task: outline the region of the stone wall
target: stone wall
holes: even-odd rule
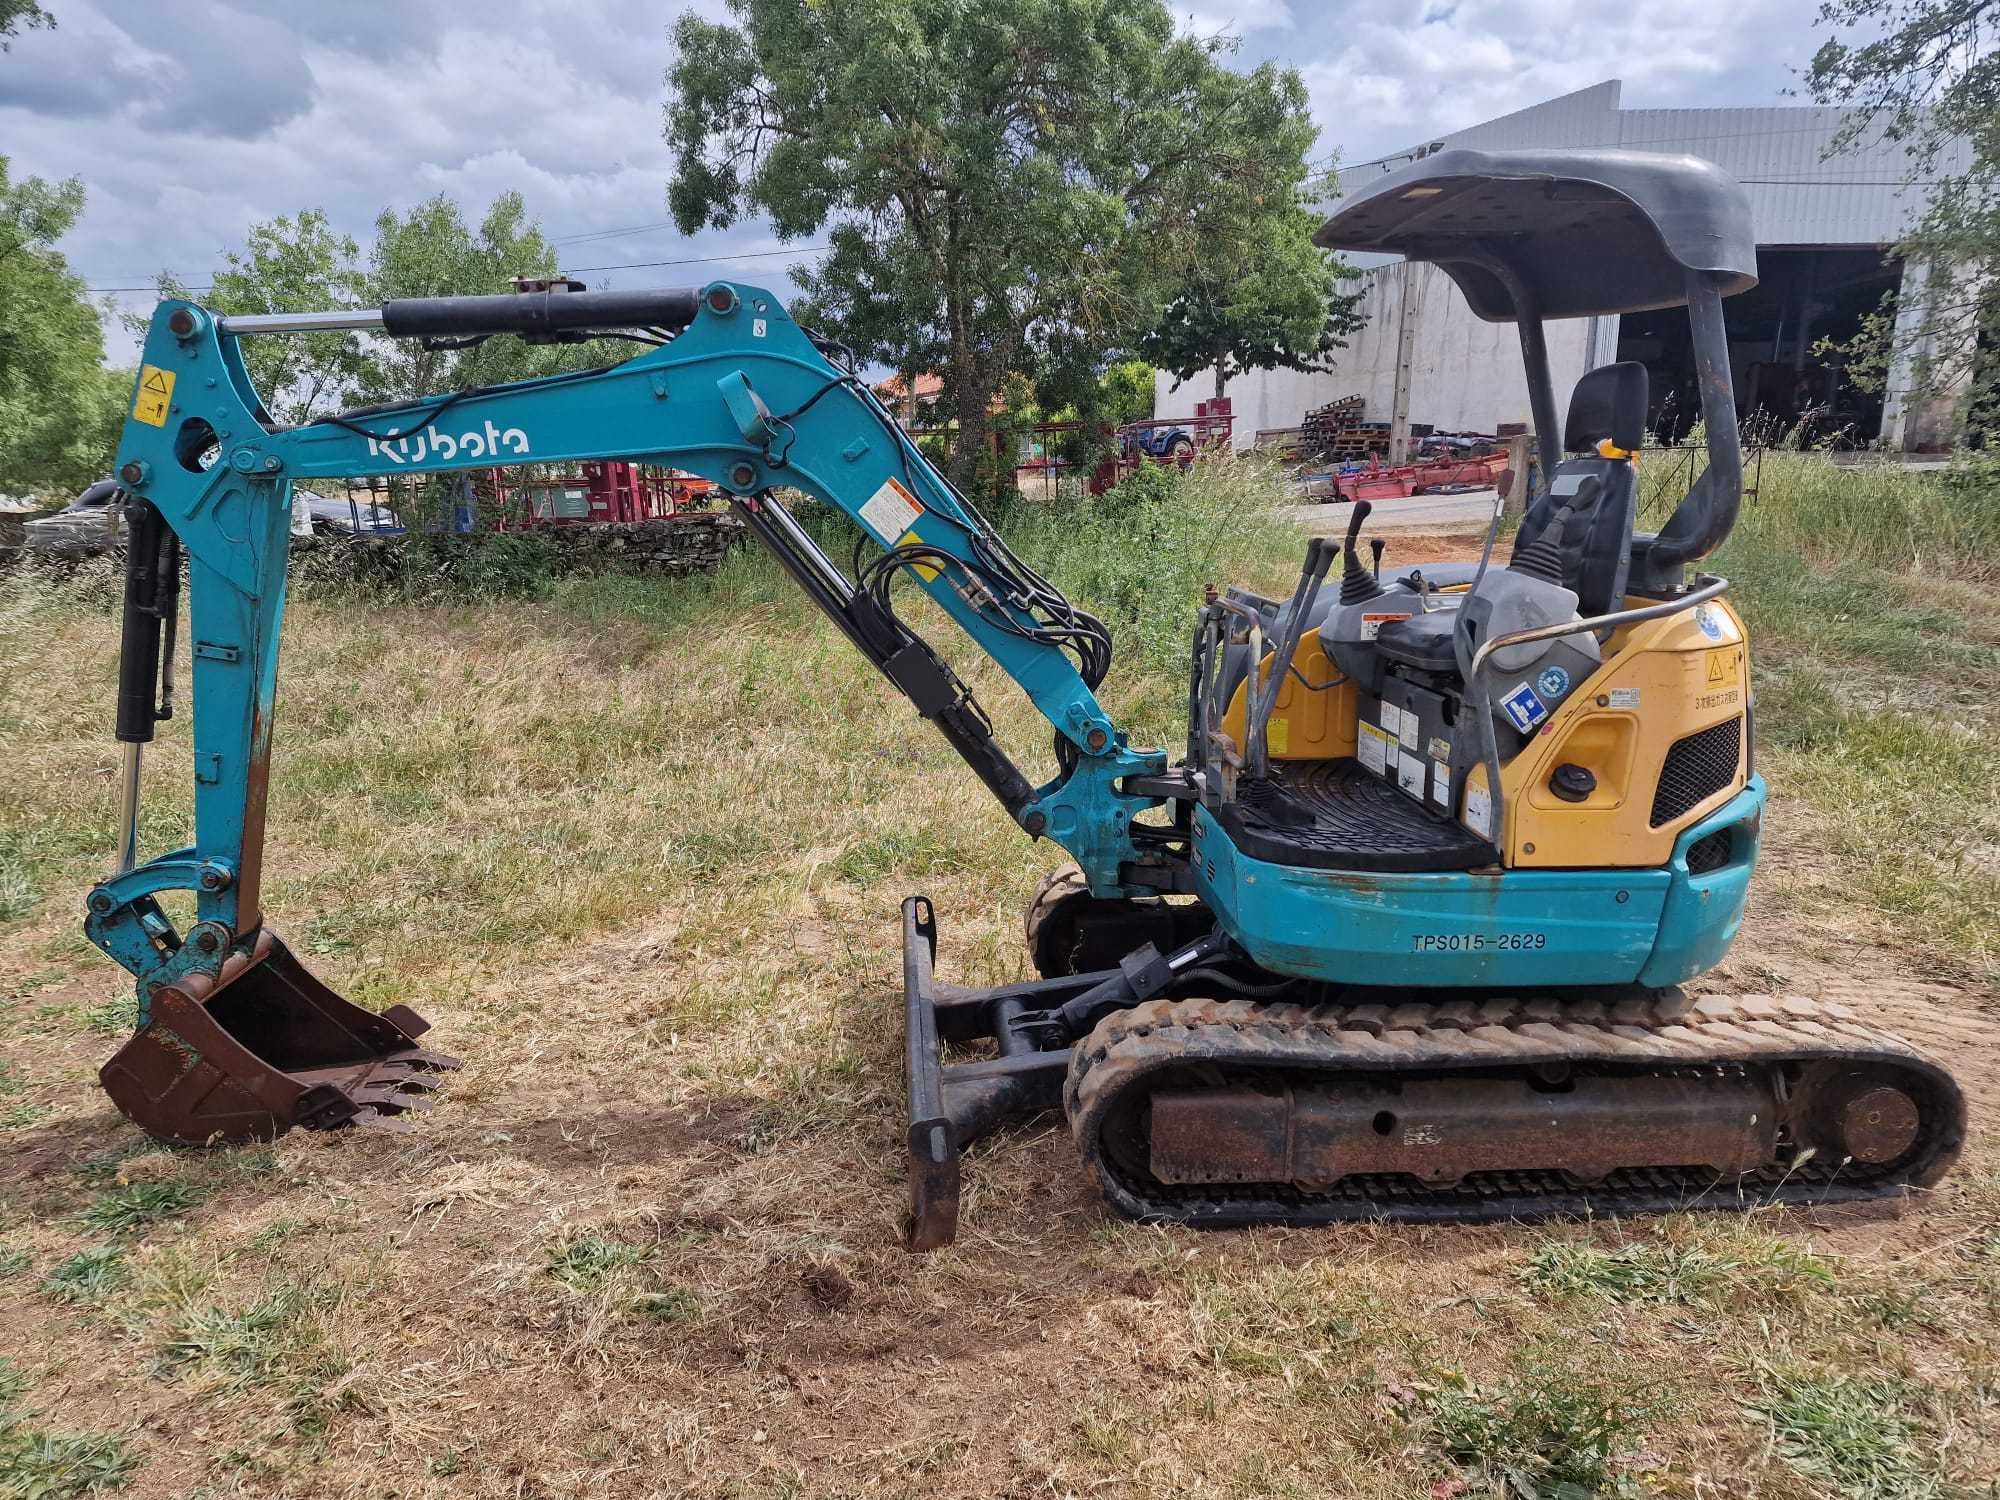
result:
[[[658,573],[677,577],[715,569],[731,548],[744,542],[748,534],[744,524],[733,512],[691,512],[660,520],[549,527],[533,533],[552,542],[558,550],[560,571],[570,574],[617,572]]]
[[[668,518],[638,522],[544,527],[528,531],[480,535],[356,536],[330,532],[291,539],[291,566],[330,583],[347,580],[381,583],[396,580],[413,567],[434,567],[442,559],[448,567],[482,549],[500,553],[513,545],[519,552],[516,565],[574,577],[619,573],[681,577],[712,570],[749,535],[743,522],[730,511],[686,513]],[[59,550],[37,545],[30,531],[26,553],[44,566],[74,567],[81,558],[123,551],[123,527],[105,526],[83,540],[64,534],[68,544]],[[20,554],[16,528],[0,529],[0,563]]]

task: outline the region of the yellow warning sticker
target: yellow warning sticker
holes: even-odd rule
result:
[[[148,364],[141,369],[137,396],[131,414],[136,421],[163,428],[167,420],[175,378],[173,372]]]
[[[941,569],[922,562],[912,562],[909,569],[926,582],[934,582],[940,575]],[[896,545],[901,546],[920,544],[923,539],[912,529],[906,531],[897,540]]]
[[[1724,651],[1711,651],[1708,655],[1707,678],[1708,683],[1719,683],[1729,680],[1733,675],[1728,653]]]

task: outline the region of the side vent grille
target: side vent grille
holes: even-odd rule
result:
[[[1658,782],[1650,818],[1651,826],[1657,828],[1678,818],[1714,794],[1727,788],[1735,779],[1741,755],[1742,721],[1739,716],[1675,741],[1667,753]]]
[[[1722,868],[1729,863],[1733,850],[1731,830],[1725,827],[1696,841],[1687,849],[1686,862],[1690,873],[1694,875],[1706,874]]]

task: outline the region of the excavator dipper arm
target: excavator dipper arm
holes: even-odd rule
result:
[[[182,1141],[269,1135],[296,1123],[394,1122],[453,1060],[413,1046],[425,1023],[402,1007],[378,1017],[345,1002],[310,976],[262,921],[262,854],[294,481],[626,458],[688,470],[716,482],[809,596],[947,738],[1027,833],[1051,838],[1074,855],[1096,895],[1115,896],[1158,886],[1161,853],[1134,840],[1133,819],[1160,800],[1125,784],[1164,771],[1164,751],[1132,748],[1092,692],[1110,662],[1107,632],[1021,561],[928,461],[854,372],[836,366],[768,291],[720,281],[698,290],[546,293],[394,302],[375,312],[225,318],[185,301],[162,302],[152,322],[118,460],[133,527],[118,731],[127,748],[127,824],[135,823],[139,746],[151,737],[163,631],[170,642],[179,549],[188,557],[195,843],[141,864],[128,831],[118,871],[89,894],[90,938],[137,977],[140,1029],[102,1074],[120,1108],[157,1136]],[[572,336],[642,328],[658,346],[619,365],[356,410],[285,429],[269,420],[242,361],[240,337],[328,328],[375,330],[392,337]],[[964,683],[893,611],[889,586],[901,574],[925,591],[1023,690],[1056,731],[1058,773],[1037,787],[1008,758]],[[779,487],[802,492],[851,516],[882,552],[850,578],[772,496]],[[192,892],[197,920],[178,933],[156,899],[173,889]]]

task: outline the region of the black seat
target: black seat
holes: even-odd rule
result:
[[[1450,673],[1456,670],[1452,632],[1457,616],[1457,609],[1442,609],[1424,613],[1413,613],[1408,619],[1386,623],[1379,629],[1376,645],[1382,657],[1398,664],[1430,672]]]
[[[1630,562],[1636,506],[1636,479],[1630,458],[1605,456],[1599,444],[1610,444],[1619,412],[1633,420],[1645,410],[1648,393],[1645,366],[1626,361],[1587,372],[1575,387],[1565,429],[1565,457],[1522,520],[1509,565],[1561,583],[1578,594],[1581,615],[1609,613],[1622,605]],[[1384,624],[1377,635],[1377,648],[1385,660],[1423,671],[1446,674],[1457,670],[1453,641],[1456,610],[1412,614],[1407,620]]]
[[[1627,360],[1587,372],[1576,385],[1565,426],[1564,447],[1567,454],[1523,518],[1509,566],[1528,564],[1531,570],[1545,573],[1551,564],[1560,568],[1560,582],[1578,595],[1580,615],[1589,616],[1609,612],[1622,606],[1630,563],[1637,504],[1636,477],[1630,457],[1605,455],[1599,448],[1611,442],[1618,412],[1644,412],[1648,398],[1648,374],[1643,364]]]

